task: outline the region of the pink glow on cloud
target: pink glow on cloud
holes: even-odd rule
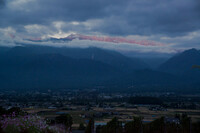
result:
[[[143,40],[139,41],[134,39],[130,39],[119,37],[110,37],[108,36],[104,37],[92,36],[77,34],[72,34],[64,38],[60,38],[60,39],[75,40],[73,39],[86,40],[97,41],[104,42],[119,43],[124,43],[135,44],[147,46],[161,46],[165,45],[165,44],[153,41]]]
[[[15,38],[15,35],[11,34],[8,35],[13,39]]]
[[[81,40],[86,40],[102,42],[118,43],[122,43],[135,44],[145,46],[162,46],[166,45],[163,43],[147,40],[139,40],[131,39],[120,37],[101,36],[93,36],[78,34],[72,34],[68,36],[63,38],[48,38],[51,39],[62,40],[71,41],[76,39]],[[48,41],[48,39],[43,40],[42,38],[38,37],[26,37],[25,41],[26,40],[33,41],[33,42],[42,41]],[[13,38],[15,37],[10,36]]]
[[[35,42],[40,41],[42,41],[42,38],[38,37],[34,38],[27,37],[29,38],[24,39],[26,40]]]

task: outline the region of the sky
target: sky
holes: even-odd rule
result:
[[[7,46],[13,46],[23,44],[31,44],[57,46],[80,47],[85,47],[92,46],[123,51],[153,52],[168,53],[174,53],[191,48],[200,48],[200,0],[0,0],[0,45]],[[69,39],[72,35],[73,39],[69,41],[52,41],[51,38],[65,38]]]

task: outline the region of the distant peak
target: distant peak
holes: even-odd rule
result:
[[[189,49],[185,51],[199,51],[197,49],[193,48]]]
[[[199,53],[200,53],[197,49],[193,48],[188,50],[187,50],[182,53],[186,54]]]
[[[28,50],[27,47],[21,46],[16,46],[12,48],[11,47],[10,51],[19,51],[17,52],[21,51],[25,51]]]

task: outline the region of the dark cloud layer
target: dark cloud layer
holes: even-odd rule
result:
[[[175,40],[174,44],[179,44],[186,40],[191,43],[194,42],[196,46],[200,36],[200,0],[0,0],[0,32],[20,33],[22,36],[30,34],[37,37],[56,32],[60,34],[70,32],[85,34],[100,34],[112,36],[130,36],[134,35],[139,36],[146,36],[152,40],[170,43]]]
[[[5,5],[5,1],[4,0],[0,0],[0,8],[1,8]]]
[[[81,22],[86,21],[92,19],[100,19],[101,22],[90,30],[98,31],[109,34],[120,35],[138,34],[142,35],[159,34],[165,34],[170,36],[184,34],[195,30],[200,29],[200,24],[199,26],[200,18],[200,4],[198,0],[150,0],[152,1],[146,0],[104,0],[26,0],[8,0],[7,8],[1,11],[1,19],[0,26],[6,26],[10,25],[15,26],[33,24],[42,24],[47,25],[53,21],[76,21]],[[3,5],[4,1],[0,0],[0,4]]]

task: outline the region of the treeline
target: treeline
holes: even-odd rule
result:
[[[145,96],[147,97],[135,96],[137,97],[131,97],[128,102],[132,104],[145,104],[156,105],[160,105],[164,102],[159,98],[155,97],[149,97]]]
[[[149,123],[144,123],[142,118],[140,117],[134,117],[133,120],[124,124],[115,117],[104,126],[98,126],[95,128],[93,119],[90,120],[89,123],[86,128],[85,133],[94,133],[92,132],[101,133],[200,133],[200,122],[192,123],[191,118],[184,114],[182,115],[177,115],[173,118],[162,117],[153,121]]]
[[[114,118],[105,125],[103,126],[99,126],[95,125],[95,121],[92,117],[89,121],[86,127],[85,127],[83,123],[80,124],[79,130],[85,130],[85,133],[95,133],[93,132],[100,133],[200,133],[200,122],[192,122],[191,118],[189,117],[185,114],[178,114],[173,117],[162,117],[151,122],[146,123],[144,122],[142,117],[133,117],[133,120],[128,122],[124,123],[117,118],[116,117]],[[57,116],[54,121],[45,120],[48,125],[62,124],[65,126],[65,130],[71,133],[72,129],[73,120],[70,114],[62,114],[64,115]],[[6,110],[4,108],[0,107],[0,116],[7,115],[11,115],[14,111],[16,116],[20,116],[27,115],[27,113],[23,111],[16,107]],[[1,128],[1,124],[0,127],[0,133],[3,133]]]
[[[6,115],[10,115],[14,112],[16,116],[19,115],[24,115],[29,113],[25,112],[18,107],[13,107],[9,109],[6,109],[0,106],[0,116]]]

